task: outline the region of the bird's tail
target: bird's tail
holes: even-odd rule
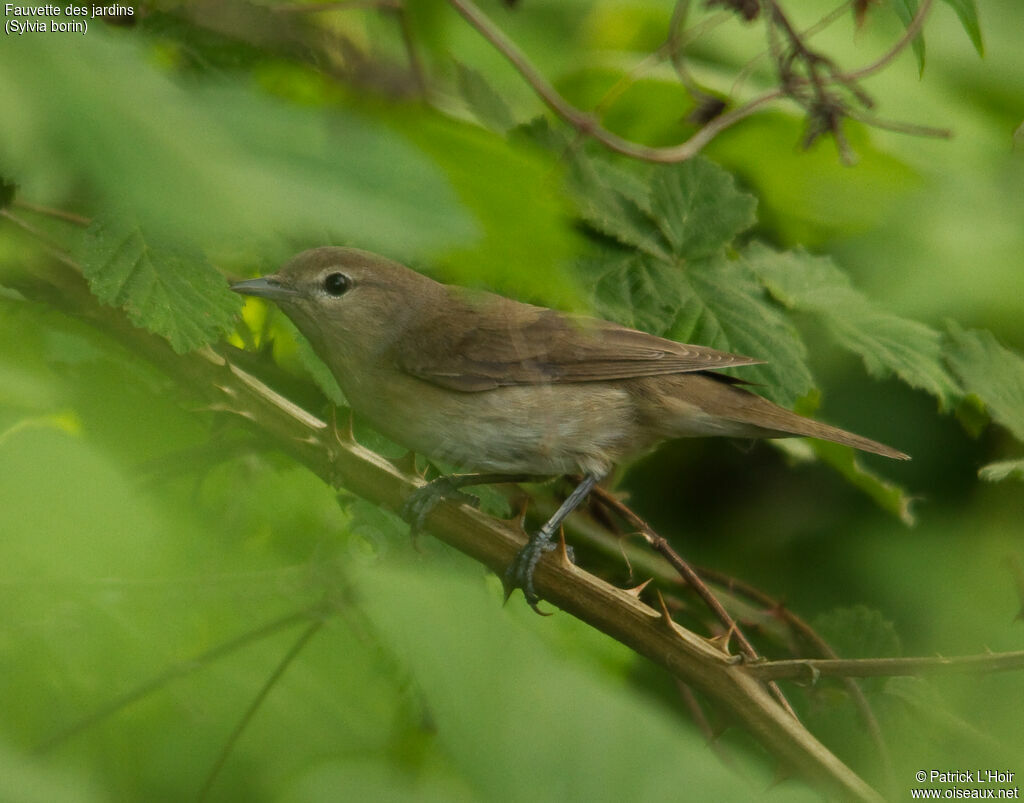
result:
[[[730,412],[730,416],[733,420],[774,431],[769,437],[803,436],[835,442],[868,452],[894,459],[907,460],[911,459],[909,455],[882,443],[816,420],[804,417],[776,405],[761,397],[740,388],[733,387],[729,390],[741,392],[748,397],[745,404],[735,406]]]

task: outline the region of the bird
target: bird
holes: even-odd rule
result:
[[[388,438],[413,451],[474,473],[441,476],[414,492],[402,510],[416,529],[440,497],[467,498],[459,489],[468,485],[566,475],[583,475],[580,483],[516,556],[504,575],[506,598],[518,587],[535,611],[540,598],[533,583],[535,566],[552,549],[559,526],[613,468],[669,439],[716,436],[747,439],[813,437],[902,461],[910,456],[888,445],[791,412],[744,387],[747,382],[719,370],[757,364],[763,360],[675,341],[593,317],[573,315],[478,290],[443,284],[388,258],[360,249],[326,246],[301,252],[273,274],[230,284],[236,293],[272,300],[293,321],[331,371],[352,409]]]

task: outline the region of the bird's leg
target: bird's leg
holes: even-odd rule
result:
[[[479,507],[479,499],[460,490],[465,486],[538,481],[544,478],[526,474],[472,473],[443,475],[438,477],[412,492],[406,499],[399,512],[401,517],[410,524],[411,534],[414,540],[422,528],[429,513],[443,498]]]
[[[540,613],[537,604],[540,599],[535,590],[533,582],[534,570],[543,554],[555,548],[554,538],[563,522],[572,511],[576,509],[602,477],[596,474],[588,473],[547,522],[536,533],[532,535],[526,545],[518,552],[506,571],[503,580],[506,601],[516,588],[522,589],[527,602],[536,612]]]

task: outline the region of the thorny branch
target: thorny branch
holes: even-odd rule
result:
[[[656,609],[642,602],[638,591],[617,589],[562,558],[544,560],[537,568],[537,585],[546,599],[662,666],[683,683],[700,690],[737,719],[788,766],[844,799],[877,800],[877,794],[818,742],[779,700],[767,693],[761,685],[782,678],[814,679],[821,675],[859,676],[1024,668],[1024,652],[954,658],[875,659],[844,661],[835,658],[760,661],[750,644],[743,648],[749,660],[739,662],[716,644],[674,623],[662,599]],[[236,414],[265,439],[307,466],[330,484],[394,510],[422,480],[360,446],[349,435],[332,427],[285,399],[225,357],[207,348],[191,355],[175,355],[164,341],[130,325],[120,311],[100,306],[86,286],[74,258],[55,252],[56,261],[37,276],[27,276],[7,282],[28,298],[42,301],[88,321],[150,361],[190,392],[208,395],[211,408]],[[498,522],[468,507],[444,503],[428,516],[428,526],[439,538],[500,573],[524,541],[521,527]],[[697,590],[703,586],[696,571],[685,565],[628,507],[608,496],[610,507],[647,531],[645,536]],[[706,588],[704,598],[733,634],[739,633],[734,621]],[[89,719],[88,723],[138,699],[150,683]],[[39,230],[5,209],[1,216],[39,238]],[[749,597],[766,601],[756,590],[740,588]],[[816,635],[805,626],[796,628],[813,641]],[[71,221],[69,216],[36,208],[36,213],[55,214]],[[272,628],[293,623],[290,617]],[[57,248],[46,241],[48,252]]]

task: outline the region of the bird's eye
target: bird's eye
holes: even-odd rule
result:
[[[327,275],[324,280],[323,285],[325,290],[329,295],[337,297],[342,295],[348,291],[352,285],[351,279],[345,274],[339,272]]]

